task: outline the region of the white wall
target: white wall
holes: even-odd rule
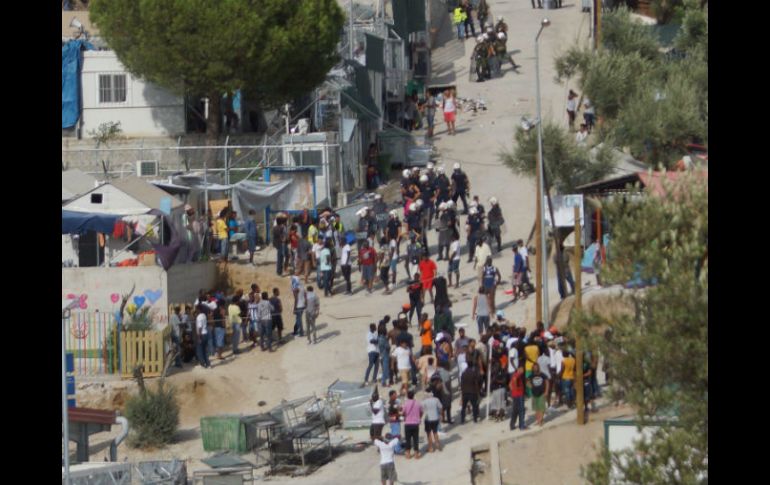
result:
[[[103,122],[120,122],[124,137],[145,137],[185,134],[185,115],[183,98],[175,95],[155,85],[135,78],[128,73],[112,51],[85,51],[82,70],[82,98],[83,108],[82,115],[83,137],[88,136],[89,130],[95,130]],[[99,104],[99,74],[126,74],[126,101],[122,103]]]
[[[130,301],[138,296],[146,299],[142,307],[149,305],[158,322],[168,322],[168,303],[193,303],[200,288],[211,289],[216,285],[217,272],[215,262],[208,262],[175,265],[167,272],[158,266],[145,266],[114,268],[97,267],[79,268],[62,268],[62,300],[73,295],[87,307],[77,310],[91,312],[96,311],[113,313],[120,309],[120,301],[113,302],[112,299],[128,293],[134,284],[137,285]],[[153,304],[150,297],[156,300]]]

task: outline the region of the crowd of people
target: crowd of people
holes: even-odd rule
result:
[[[241,344],[251,343],[250,348],[260,347],[262,351],[272,352],[285,342],[282,299],[279,288],[273,288],[271,292],[261,290],[255,282],[245,296],[242,289],[229,296],[220,291],[199,290],[199,296],[192,305],[176,306],[169,319],[172,330],[171,338],[176,347],[175,366],[182,367],[184,362],[190,362],[194,359],[204,368],[212,368],[210,357],[216,356],[220,360],[224,360],[226,351],[230,357],[242,353]],[[309,343],[317,341],[315,319],[320,311],[320,303],[311,286],[304,287],[292,281],[294,308],[300,328],[295,325],[292,334],[303,336],[307,333]],[[307,324],[306,329],[301,328],[303,313]]]
[[[481,402],[484,397],[488,398],[489,420],[502,421],[509,417],[509,430],[526,430],[525,399],[531,399],[529,408],[535,413],[535,425],[542,426],[547,412],[563,407],[573,409],[576,405],[575,381],[576,357],[574,341],[561,334],[555,326],[548,328],[540,321],[531,332],[505,319],[504,311],[497,311],[494,322],[480,330],[478,339],[467,337],[464,327],[456,329],[450,318],[429,319],[427,312],[420,315],[420,344],[419,353],[409,329],[409,320],[402,312],[394,322],[387,315],[376,325],[371,323],[365,339],[369,363],[364,378],[366,385],[373,369],[372,382],[378,382],[378,363],[382,362],[381,382],[375,387],[370,403],[372,415],[370,437],[380,452],[383,477],[395,474],[393,455],[403,453],[407,459],[421,457],[419,430],[422,422],[426,434],[427,454],[442,449],[438,433],[441,427],[453,425],[452,403],[459,404],[460,425],[472,418],[474,423],[481,419]],[[583,356],[583,393],[586,413],[594,408],[593,400],[601,394],[597,379],[598,355],[588,349]],[[387,391],[387,400],[380,399],[380,388]],[[459,384],[459,392],[454,391],[455,383]]]

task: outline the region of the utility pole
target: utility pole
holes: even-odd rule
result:
[[[535,274],[536,306],[536,322],[542,321],[543,312],[542,295],[542,255],[541,251],[545,251],[541,240],[542,220],[541,216],[542,212],[542,195],[540,185],[538,182],[536,192],[536,223],[535,228],[536,254],[535,263],[536,261]],[[540,152],[538,151],[536,157],[537,169],[537,173],[541,174],[541,163]]]
[[[576,205],[574,209],[575,233],[575,300],[574,309],[576,314],[582,310],[582,304],[581,251],[581,244],[580,209]],[[585,424],[585,419],[584,410],[585,406],[584,399],[583,374],[583,359],[582,342],[580,336],[576,334],[576,362],[575,377],[576,395],[577,417],[577,423],[581,425]]]
[[[348,35],[349,49],[349,59],[353,60],[353,55],[354,51],[353,46],[353,1],[351,0],[349,2],[349,31]]]
[[[595,46],[598,50],[601,44],[601,20],[602,4],[602,0],[596,0],[596,13],[595,11],[596,16],[595,39]]]

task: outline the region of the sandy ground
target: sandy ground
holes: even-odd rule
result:
[[[285,344],[273,354],[252,351],[217,364],[210,370],[186,365],[184,370],[169,377],[170,382],[179,388],[182,413],[178,442],[161,450],[138,451],[121,444],[119,457],[135,461],[176,457],[188,460],[188,472],[206,467],[197,460],[209,455],[203,451],[199,430],[199,417],[227,413],[257,414],[279,403],[282,398],[291,399],[313,394],[324,395],[327,387],[337,379],[362,382],[367,360],[364,342],[368,324],[387,314],[394,316],[407,298],[403,283],[404,269],[399,264],[399,287],[388,297],[379,286],[371,296],[354,284],[355,295],[323,298],[318,322],[320,343],[309,347],[304,339]],[[509,48],[522,49],[515,61],[523,66],[518,75],[507,69],[503,77],[479,84],[469,82],[467,69],[473,42],[453,40],[447,48],[463,53],[456,63],[458,92],[461,97],[483,97],[490,109],[477,115],[459,113],[456,136],[448,136],[443,122],[438,121],[436,144],[448,172],[455,161],[459,161],[470,178],[472,194],[478,194],[486,206],[488,197],[498,197],[507,223],[503,253],[494,256],[505,280],[510,280],[510,242],[528,236],[534,220],[535,180],[518,177],[498,161],[499,151],[512,149],[513,131],[523,114],[535,115],[534,39],[545,11],[531,9],[528,1],[514,2],[490,2],[494,16],[504,15],[509,26]],[[470,450],[474,445],[491,443],[512,436],[506,424],[485,422],[446,429],[445,450],[417,461],[398,458],[396,463],[401,483],[469,484]],[[587,14],[580,14],[580,4],[566,4],[564,9],[548,12],[553,24],[541,36],[541,71],[543,116],[566,121],[563,109],[569,87],[554,84],[553,56],[587,34]],[[309,483],[377,483],[379,479],[378,455],[370,447],[360,453],[346,453],[306,478],[271,478],[276,482]],[[462,257],[460,290],[450,290],[455,318],[466,324],[469,336],[477,337],[476,325],[470,319],[475,273]],[[264,288],[272,283],[274,250],[266,249],[258,260],[262,265],[247,268],[231,282],[245,289],[253,278]],[[534,328],[534,297],[512,305],[502,293],[510,284],[500,287],[497,301],[510,320]],[[121,386],[125,395],[134,385],[123,382],[108,382],[103,389],[97,384],[79,394],[80,399],[90,396],[108,408],[121,404],[107,389]],[[101,461],[107,453],[110,437],[117,433],[117,426],[112,433],[102,433],[92,438],[92,459]],[[578,450],[587,439],[577,432],[565,437],[564,450]],[[574,412],[550,416],[546,429],[574,420]],[[334,435],[356,441],[367,437],[367,431],[337,431]],[[292,305],[286,277],[279,281],[285,307]],[[559,299],[551,267],[550,300],[553,306]],[[285,327],[290,330],[293,322],[289,315],[284,315]],[[436,232],[430,233],[429,243],[436,244]],[[444,262],[439,265],[441,272],[446,270]],[[354,282],[361,275],[354,273]]]
[[[595,460],[601,443],[604,439],[604,431],[603,420],[630,416],[630,410],[625,407],[609,406],[592,415],[590,422],[580,427],[575,420],[522,437],[499,442],[500,471],[503,485],[515,485],[536,483],[540,485],[558,485],[583,483],[580,474],[581,468]]]

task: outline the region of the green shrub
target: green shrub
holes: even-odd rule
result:
[[[160,447],[171,442],[179,424],[179,413],[180,409],[176,399],[176,392],[174,386],[165,386],[162,378],[156,389],[144,389],[127,400],[125,410],[126,417],[129,421],[132,433],[128,442],[130,446],[139,448],[154,447]]]

